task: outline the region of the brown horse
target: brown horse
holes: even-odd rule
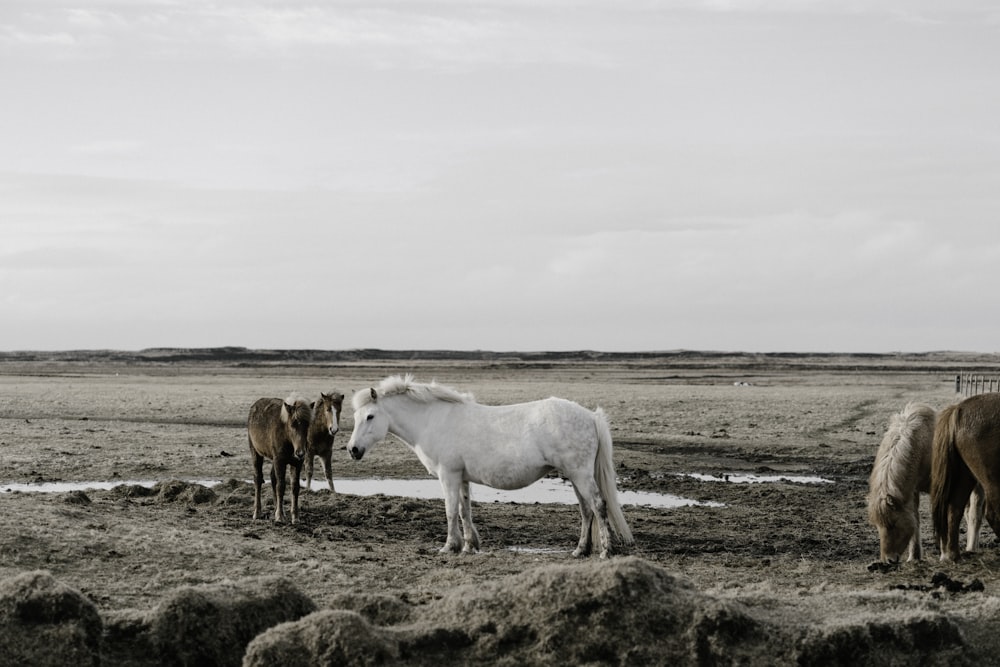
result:
[[[334,437],[339,430],[339,424],[344,395],[335,391],[329,394],[321,392],[320,399],[312,404],[313,411],[311,424],[308,434],[305,463],[306,489],[310,490],[314,471],[314,457],[319,456],[323,464],[326,477],[331,492],[335,492],[332,476],[332,456]]]
[[[941,552],[941,560],[955,560],[959,557],[958,544],[959,523],[963,509],[977,483],[982,485],[985,497],[985,517],[995,534],[1000,535],[1000,394],[992,393],[973,396],[940,412],[935,430],[932,455],[931,506],[935,533]]]
[[[904,551],[908,551],[908,560],[921,560],[919,500],[920,494],[930,492],[931,456],[936,415],[932,407],[911,402],[900,412],[892,415],[876,455],[869,481],[868,508],[869,522],[878,529],[880,544],[880,561],[893,564],[899,561]],[[966,511],[967,531],[967,550],[977,549],[982,516],[981,491],[977,488]]]
[[[263,481],[263,463],[265,458],[271,460],[271,484],[275,503],[274,520],[278,522],[287,520],[283,505],[286,477],[286,466],[292,465],[292,492],[291,523],[297,523],[299,516],[299,499],[301,467],[306,453],[308,434],[312,415],[310,405],[303,399],[291,396],[285,400],[274,398],[261,398],[254,403],[250,410],[248,418],[248,440],[253,463],[255,492],[253,518],[258,519],[261,513],[261,488]]]

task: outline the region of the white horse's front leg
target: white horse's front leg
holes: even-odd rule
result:
[[[439,472],[439,478],[444,494],[448,532],[446,543],[440,550],[441,553],[458,552],[462,549],[462,532],[460,526],[461,487],[462,483],[461,476],[452,475]]]
[[[461,511],[460,515],[463,532],[463,547],[462,551],[468,553],[477,553],[479,549],[480,543],[478,532],[473,523],[471,512],[471,497],[468,481],[463,481],[461,487]]]

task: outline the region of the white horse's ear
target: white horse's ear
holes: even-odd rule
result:
[[[375,389],[371,387],[370,391],[371,399],[373,402],[377,401],[377,393]]]

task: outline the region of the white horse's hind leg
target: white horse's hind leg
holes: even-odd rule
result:
[[[473,524],[471,512],[471,497],[468,481],[463,481],[461,487],[461,497],[460,516],[463,532],[463,552],[472,553],[478,552],[480,546],[480,542],[478,532]]]
[[[593,512],[587,499],[582,496],[574,484],[574,491],[578,499],[580,513],[581,515],[581,529],[580,536],[577,548],[571,553],[575,557],[583,557],[589,555],[591,551],[592,542]]]
[[[462,533],[460,523],[460,517],[462,500],[461,496],[462,484],[462,477],[439,472],[439,478],[444,494],[448,532],[446,543],[440,550],[441,553],[458,552],[462,549]]]
[[[588,476],[581,480],[571,480],[580,503],[582,521],[580,545],[573,555],[578,556],[586,555],[589,551],[591,539],[591,529],[593,518],[596,517],[598,523],[601,548],[600,557],[607,558],[610,551],[610,530],[608,520],[606,503],[600,494],[597,484],[592,476]],[[585,547],[585,551],[581,551],[581,547]]]

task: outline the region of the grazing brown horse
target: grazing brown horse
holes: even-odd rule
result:
[[[959,557],[958,544],[959,522],[969,497],[978,482],[984,488],[986,520],[996,534],[1000,536],[1000,393],[976,395],[942,410],[939,414],[935,431],[932,455],[931,503],[935,535],[941,550],[941,560],[955,560]]]
[[[292,465],[292,492],[291,523],[297,523],[299,516],[300,473],[307,446],[308,433],[312,414],[310,405],[303,399],[292,396],[283,401],[277,398],[261,398],[254,403],[250,410],[248,418],[248,438],[254,469],[255,492],[253,518],[258,519],[261,513],[261,488],[263,481],[263,463],[265,458],[271,460],[271,484],[275,503],[274,520],[278,522],[287,520],[283,504],[286,479],[286,466]]]
[[[868,509],[869,522],[878,529],[880,544],[880,560],[885,563],[898,563],[903,553],[908,551],[908,560],[921,560],[919,500],[920,494],[930,492],[931,456],[936,416],[934,409],[926,405],[910,403],[901,411],[891,416],[884,436],[876,454],[869,482]],[[977,548],[982,516],[981,490],[977,487],[966,510],[967,532],[967,549],[971,551]]]
[[[331,462],[333,447],[334,437],[339,430],[339,424],[344,395],[335,391],[328,394],[321,392],[320,399],[312,404],[313,411],[311,424],[308,434],[305,463],[306,489],[310,489],[314,471],[314,457],[319,456],[323,464],[326,477],[331,492],[335,492],[332,476],[332,467]]]

